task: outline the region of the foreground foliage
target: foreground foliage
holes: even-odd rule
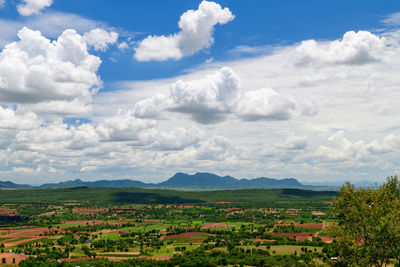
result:
[[[400,184],[398,176],[387,178],[387,182],[377,189],[365,188],[361,188],[357,189],[352,185],[348,183],[340,188],[338,197],[334,201],[334,216],[337,221],[337,225],[333,229],[333,233],[337,240],[337,250],[341,260],[341,264],[347,266],[382,266],[388,264],[395,263],[400,264]]]

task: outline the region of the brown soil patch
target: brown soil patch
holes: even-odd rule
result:
[[[317,223],[306,223],[302,224],[297,224],[293,227],[297,228],[314,229],[323,229],[323,224]]]
[[[142,255],[142,256],[137,257],[139,258],[152,259],[152,256],[147,256]]]
[[[161,260],[166,261],[164,260],[169,260],[174,257],[171,255],[162,255],[158,257],[157,256],[156,260]]]
[[[15,209],[0,208],[0,215],[14,216],[18,216],[19,214],[19,212]]]
[[[319,211],[312,211],[312,215],[318,216],[322,216],[326,215],[326,213]]]
[[[202,229],[210,229],[225,228],[231,226],[231,225],[224,223],[208,223],[204,224],[201,228]]]
[[[202,237],[212,235],[208,233],[198,232],[186,232],[188,233],[184,233],[173,235],[166,236],[163,238],[169,239],[173,239],[178,238],[176,239],[183,238],[191,238]]]
[[[312,237],[310,236],[314,236],[317,234],[315,233],[271,233],[271,235],[280,236],[284,236],[291,237],[291,238],[295,237],[297,241],[303,241]]]
[[[285,211],[285,213],[290,214],[296,214],[300,213],[300,210],[296,209],[287,209],[289,210]]]
[[[8,242],[9,243],[4,243],[5,248],[13,247],[14,246],[25,243],[39,239],[41,239],[37,237],[35,238],[29,238],[16,241]],[[7,241],[6,239],[5,241]]]
[[[18,264],[19,264],[19,262],[28,258],[29,258],[29,256],[21,254],[7,253],[0,253],[0,258],[6,258],[6,262],[7,264],[11,264],[13,263],[13,259],[15,259],[15,263]]]
[[[14,230],[8,230],[4,232],[6,234],[1,236],[4,238],[8,238],[7,237],[11,238],[30,237],[34,237],[38,236],[46,231],[47,231],[51,230],[45,227],[42,227],[38,228],[30,228]]]
[[[317,237],[321,238],[321,240],[327,243],[329,243],[333,242],[333,238],[332,238],[328,236],[319,236]]]

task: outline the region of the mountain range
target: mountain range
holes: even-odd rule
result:
[[[123,180],[102,180],[91,182],[86,182],[79,179],[64,182],[54,183],[49,183],[38,186],[25,185],[21,185],[10,182],[0,182],[0,189],[16,189],[27,188],[36,189],[34,188],[43,189],[68,188],[81,187],[126,187],[149,188],[169,188],[206,189],[236,189],[259,188],[301,188],[306,187],[294,178],[276,179],[263,177],[252,179],[237,179],[231,176],[220,176],[210,173],[205,173],[199,172],[193,175],[182,173],[177,173],[166,181],[155,184],[132,180],[127,179]]]

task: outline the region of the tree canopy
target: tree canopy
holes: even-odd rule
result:
[[[341,264],[348,266],[382,266],[388,264],[400,264],[400,183],[398,177],[387,177],[387,182],[377,188],[356,188],[348,182],[340,188],[338,196],[334,201],[334,216],[337,221],[336,225],[332,228],[332,233],[336,239],[338,252]]]

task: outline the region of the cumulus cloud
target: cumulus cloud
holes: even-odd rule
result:
[[[6,0],[0,0],[0,8],[4,7]]]
[[[202,134],[199,129],[193,128],[189,129],[178,127],[173,129],[173,130],[169,132],[165,132],[157,133],[154,139],[154,143],[152,147],[158,150],[181,150],[189,146],[197,144],[202,138]]]
[[[357,31],[359,32],[349,31],[343,35],[343,39],[330,42],[319,42],[312,40],[303,41],[297,48],[298,60],[298,64],[307,64],[313,62],[321,62],[343,64],[364,64],[373,61],[378,60],[381,52],[385,45],[385,38],[377,36],[367,31]]]
[[[179,80],[170,86],[170,92],[169,96],[162,94],[157,94],[152,97],[141,100],[136,103],[132,110],[136,117],[159,119],[163,111],[171,111],[191,115],[192,119],[197,122],[203,124],[217,123],[226,119],[228,115],[234,115],[245,121],[268,120],[286,120],[291,118],[293,110],[295,110],[295,103],[288,97],[277,92],[270,88],[254,90],[243,93],[240,92],[241,86],[241,80],[231,68],[223,67],[214,73],[207,75],[201,79],[187,81]]]
[[[96,130],[99,134],[102,140],[109,141],[138,141],[142,142],[146,140],[149,135],[153,134],[152,130],[155,125],[155,121],[151,120],[147,120],[138,118],[133,115],[131,111],[124,110],[120,109],[117,114],[111,117],[107,118],[96,127]]]
[[[129,44],[128,46],[127,42],[123,42],[118,45],[118,49],[123,50],[127,49],[128,47],[129,49]]]
[[[365,146],[365,142],[361,140],[353,143],[345,137],[345,132],[341,130],[330,136],[328,140],[333,146],[327,146],[323,145],[319,146],[315,152],[315,156],[321,160],[334,161],[343,161],[353,159],[359,159],[365,156],[367,152],[366,153]]]
[[[303,136],[292,136],[288,138],[287,139],[284,143],[283,143],[277,146],[280,148],[282,148],[288,150],[303,150],[307,147],[308,143],[307,138]]]
[[[250,91],[243,94],[239,99],[237,103],[236,110],[236,114],[244,120],[250,121],[263,120],[286,120],[291,117],[291,113],[295,108],[295,104],[289,98],[278,93],[271,88],[261,89]]]
[[[320,159],[324,159],[330,161],[338,161],[361,160],[371,160],[371,156],[385,154],[397,151],[400,147],[400,136],[392,134],[386,136],[379,140],[373,140],[368,143],[362,140],[352,142],[345,137],[344,131],[337,131],[334,135],[330,136],[328,140],[333,145],[329,146],[321,145],[315,152],[315,156]]]
[[[200,123],[208,123],[217,122],[224,119],[226,114],[230,112],[235,103],[240,85],[240,80],[232,69],[225,67],[222,68],[212,75],[208,75],[203,79],[186,82],[182,80],[180,80],[173,84],[170,89],[170,96],[173,103],[170,109],[173,111],[191,114],[194,120]]]
[[[32,111],[40,115],[54,116],[56,117],[60,116],[67,117],[82,116],[86,116],[92,112],[93,108],[92,104],[89,103],[90,97],[85,98],[76,98],[72,100],[68,101],[69,100],[50,101],[42,102],[34,104],[27,104],[20,106],[19,110],[26,111]]]
[[[214,26],[218,24],[225,24],[234,19],[234,16],[228,8],[223,8],[218,4],[214,2],[202,1],[197,10],[188,10],[182,15],[178,24],[181,31],[175,34],[166,36],[149,36],[140,42],[139,46],[135,50],[135,58],[140,61],[144,61],[157,60],[161,61],[171,59],[178,60],[185,56],[191,55],[203,49],[211,46],[214,41],[213,36]]]
[[[97,57],[89,54],[87,50],[87,46],[82,36],[78,34],[73,30],[66,30],[56,40],[52,41],[42,36],[39,31],[34,31],[24,27],[18,33],[19,41],[8,44],[0,53],[0,103],[29,104],[34,104],[41,103],[40,109],[49,109],[53,111],[55,106],[62,114],[61,109],[73,111],[70,107],[64,105],[64,109],[61,101],[66,101],[75,104],[88,102],[101,84],[100,79],[96,73],[102,61]],[[86,105],[82,104],[81,107]]]
[[[136,102],[132,110],[133,114],[137,117],[142,118],[148,118],[159,119],[161,115],[162,111],[163,111],[170,106],[172,102],[166,95],[159,93],[158,93],[151,97],[152,98],[147,98]]]
[[[103,29],[99,28],[96,28],[87,33],[84,34],[84,38],[86,42],[88,45],[93,47],[95,51],[103,51],[103,52],[107,50],[109,46],[116,43],[118,39],[118,33],[114,32],[108,32]]]
[[[137,118],[131,110],[120,110],[117,114],[100,122],[96,128],[96,131],[102,142],[128,142],[133,146],[148,146],[152,149],[159,150],[181,150],[188,146],[193,145],[201,140],[202,134],[200,130],[195,128],[188,129],[181,127],[174,128],[170,131],[160,131],[156,129],[156,121],[148,119]]]
[[[92,124],[82,124],[82,125],[75,127],[71,127],[70,130],[71,136],[68,141],[67,148],[72,149],[79,150],[83,149],[97,145],[100,138]]]
[[[217,160],[217,161],[226,159],[226,158],[231,156],[231,147],[227,138],[220,136],[214,136],[202,142],[199,147],[196,154],[196,159],[201,160]]]
[[[17,4],[17,9],[20,15],[24,16],[28,16],[39,13],[41,11],[46,8],[51,6],[53,4],[53,0],[22,0],[22,3],[18,5]]]
[[[382,154],[392,152],[397,150],[400,146],[400,136],[398,135],[390,134],[385,137],[381,140],[375,140],[368,144],[367,143],[366,149],[372,154]]]
[[[0,106],[0,129],[12,129],[25,130],[32,129],[38,127],[39,127],[41,122],[37,116],[37,115],[32,112],[31,112],[24,114],[16,114],[16,112],[12,109],[8,108],[4,108]]]

